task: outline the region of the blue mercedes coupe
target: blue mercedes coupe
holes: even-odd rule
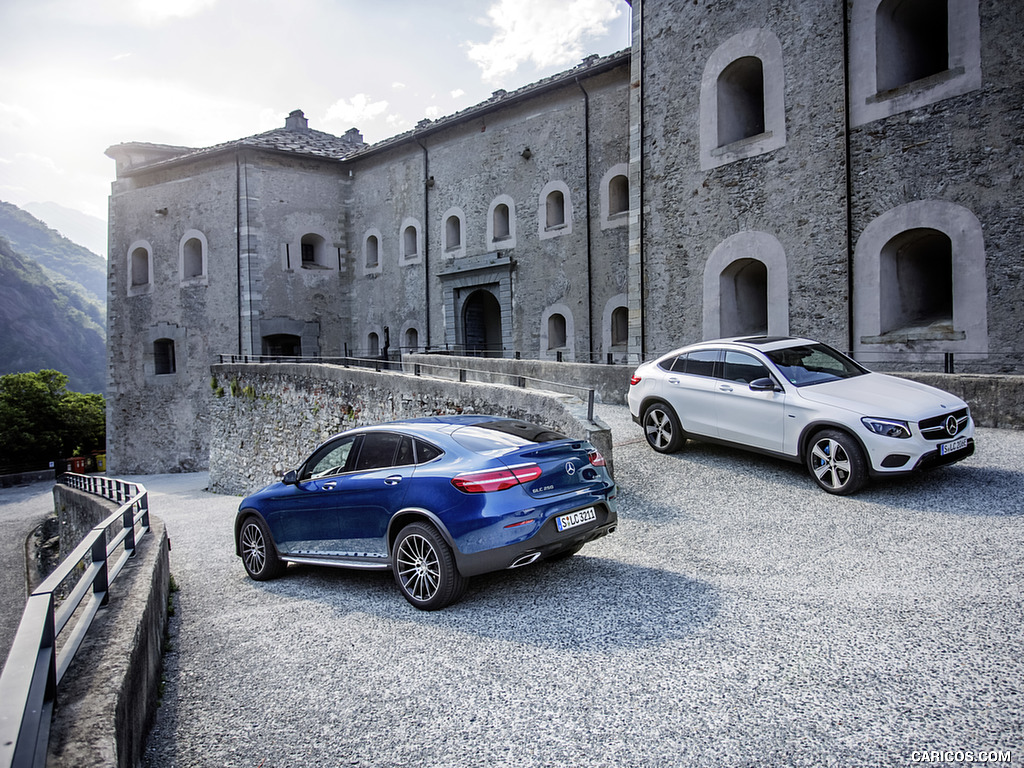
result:
[[[471,576],[572,555],[585,544],[616,530],[616,487],[607,470],[603,456],[588,441],[571,438],[536,424],[504,417],[463,415],[420,418],[355,429],[336,435],[317,448],[299,468],[242,501],[235,522],[235,549],[251,579],[264,580],[282,576],[289,562],[372,570],[391,570],[403,596],[421,610],[440,610],[461,597]]]

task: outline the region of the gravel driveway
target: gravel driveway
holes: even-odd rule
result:
[[[172,540],[171,569],[177,583],[163,698],[144,763],[148,768],[330,766],[528,766],[903,766],[925,753],[960,751],[1012,753],[1014,765],[1024,759],[1024,432],[979,430],[977,454],[959,465],[912,478],[872,485],[852,499],[826,496],[800,466],[692,442],[679,454],[664,457],[648,449],[624,407],[602,407],[598,415],[614,428],[620,528],[567,561],[476,578],[462,601],[439,613],[419,613],[403,600],[389,575],[292,566],[285,578],[264,584],[249,581],[233,551],[231,523],[239,498],[205,493],[205,474],[142,477]]]

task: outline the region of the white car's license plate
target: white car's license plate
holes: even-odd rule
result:
[[[588,507],[556,518],[556,526],[559,532],[588,523],[596,520],[596,511],[594,507]]]
[[[967,447],[968,443],[968,438],[964,437],[953,441],[946,443],[940,445],[940,455],[944,456],[963,449]]]

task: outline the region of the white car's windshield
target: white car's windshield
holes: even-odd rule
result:
[[[849,358],[823,344],[809,344],[765,352],[766,356],[774,363],[782,375],[793,385],[799,387],[859,376],[869,372]]]

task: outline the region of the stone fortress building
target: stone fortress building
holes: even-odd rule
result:
[[[298,109],[277,130],[203,149],[127,142],[107,149],[117,166],[110,201],[108,313],[108,447],[111,472],[166,472],[207,466],[211,363],[221,354],[330,357],[428,350],[628,365],[702,338],[756,333],[809,335],[851,352],[870,366],[937,365],[951,352],[959,370],[1021,372],[1024,313],[1021,248],[1024,157],[1024,3],[990,0],[632,0],[632,48],[579,66],[373,145],[365,144],[356,128],[340,137],[314,130]]]

